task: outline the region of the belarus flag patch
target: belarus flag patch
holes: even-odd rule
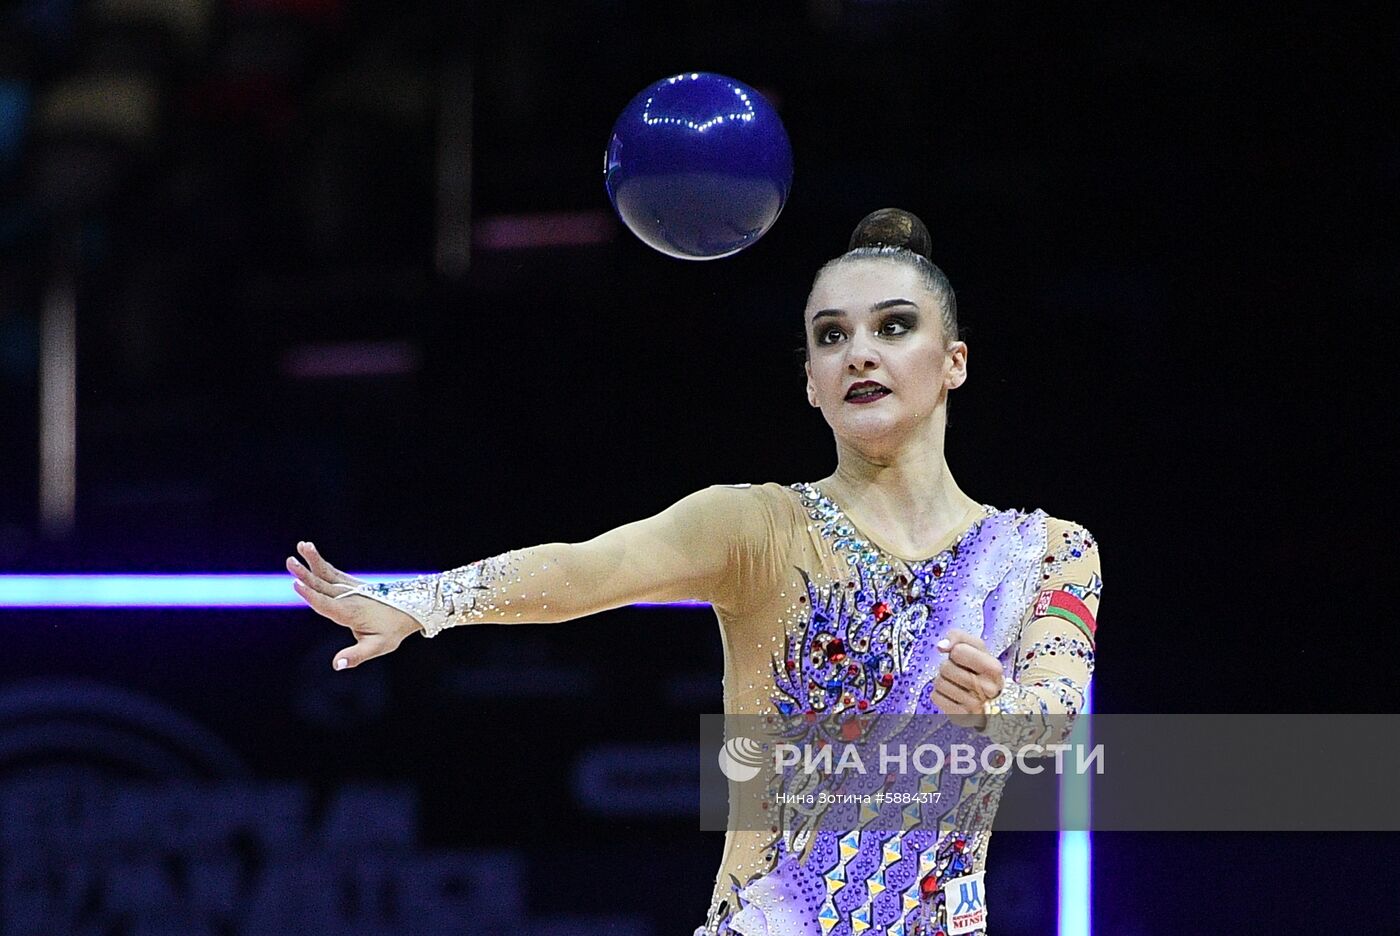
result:
[[[1047,589],[1040,592],[1034,605],[1034,617],[1055,616],[1063,618],[1073,624],[1084,633],[1091,643],[1095,641],[1096,622],[1092,613],[1081,599],[1064,589]]]

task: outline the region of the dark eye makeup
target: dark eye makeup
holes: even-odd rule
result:
[[[887,337],[898,337],[914,329],[917,323],[917,315],[898,313],[885,316],[880,322],[878,333]],[[828,345],[836,343],[829,337],[834,333],[844,336],[845,332],[840,326],[828,326],[823,328],[816,333],[816,344],[821,345]],[[900,330],[888,331],[889,325],[898,325]]]

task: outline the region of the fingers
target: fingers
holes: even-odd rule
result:
[[[984,672],[976,672],[949,660],[940,665],[939,677],[981,700],[991,700],[1001,693],[1003,681],[999,674],[988,674]]]
[[[985,728],[987,718],[982,700],[974,696],[940,676],[935,681],[932,697],[934,703],[943,714],[947,715],[952,723],[961,727],[980,731]]]
[[[956,687],[963,692],[972,693],[976,692],[976,675],[950,661],[945,660],[940,666],[937,672],[939,680]]]
[[[340,571],[323,558],[312,543],[304,541],[297,544],[297,551],[306,561],[305,565],[294,557],[287,557],[286,568],[296,578],[293,588],[313,610],[325,617],[354,631],[359,639],[355,645],[337,652],[332,661],[332,668],[338,670],[353,668],[372,658],[391,652],[399,641],[391,639],[365,623],[362,605],[355,600],[338,601],[364,581]]]
[[[299,580],[293,583],[294,590],[319,614],[347,627],[352,626],[354,617],[353,605],[346,602],[337,602],[333,597],[310,586],[303,581]]]
[[[312,571],[324,581],[334,584],[360,584],[360,580],[341,571],[332,565],[321,556],[313,543],[307,541],[298,543],[298,552],[306,559]]]
[[[333,597],[341,595],[363,582],[360,579],[347,575],[329,564],[315,552],[314,544],[303,542],[298,544],[298,549],[306,558],[309,565],[304,565],[294,557],[288,557],[286,564],[288,571],[315,591]]]
[[[952,628],[946,634],[944,640],[940,644],[947,642],[954,646],[961,644],[968,644],[977,649],[985,652],[988,648],[981,638],[959,628]]]
[[[961,711],[959,704],[939,689],[939,684],[936,684],[933,692],[931,695],[931,700],[937,707],[939,711],[945,714],[950,714],[957,713]]]
[[[982,702],[964,689],[940,677],[935,683],[932,695],[932,700],[944,714],[967,714],[980,713],[982,709]]]
[[[391,649],[384,640],[376,637],[370,637],[361,640],[353,646],[344,649],[336,653],[332,665],[334,669],[339,670],[354,668],[368,660],[388,653]]]
[[[378,634],[369,634],[359,640],[354,646],[343,649],[336,654],[332,662],[333,668],[337,670],[353,668],[369,659],[389,653],[394,647],[388,639]],[[351,606],[330,598],[298,581],[293,586],[312,608],[322,615],[347,627],[353,627],[351,616],[346,609]]]
[[[978,695],[974,688],[966,684],[961,679],[952,677],[941,667],[939,673],[935,680],[934,687],[934,692],[940,694],[962,706],[975,706],[980,710],[982,700]],[[944,667],[949,667],[945,662]]]
[[[314,572],[292,557],[287,557],[286,566],[289,572],[311,591],[331,597],[340,593],[345,589],[336,587],[319,576]]]
[[[986,651],[977,651],[965,644],[954,645],[945,664],[952,663],[967,675],[958,681],[982,694],[984,698],[991,699],[1001,692],[1004,682],[1003,672],[1000,663]]]
[[[962,687],[977,693],[986,699],[991,699],[1000,694],[1004,685],[1004,676],[1000,662],[992,656],[981,639],[959,629],[951,629],[945,638],[938,643],[938,649],[948,655],[939,670]]]

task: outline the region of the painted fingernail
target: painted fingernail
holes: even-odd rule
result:
[[[335,664],[335,668],[338,670],[344,670],[348,665],[348,659],[344,658],[338,658]]]
[[[942,638],[936,645],[938,649],[945,651],[949,650],[951,646],[951,641],[947,638]]]

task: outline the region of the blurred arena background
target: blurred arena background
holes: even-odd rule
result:
[[[1388,98],[1397,41],[1389,5],[1021,4],[882,0],[373,3],[345,0],[24,0],[0,7],[0,573],[276,573],[301,538],[350,571],[445,569],[516,546],[585,539],[712,483],[814,480],[834,465],[830,432],[802,397],[800,310],[812,275],[867,210],[894,204],[921,214],[958,295],[972,375],[950,417],[949,461],[969,495],[1082,521],[1103,544],[1107,588],[1094,702],[1100,711],[1392,711],[1393,421],[1384,391],[1400,249],[1400,132]],[[458,630],[343,675],[329,669],[343,632],[305,609],[0,609],[0,930],[5,936],[492,933],[645,935],[689,932],[703,921],[722,837],[695,830],[695,716],[720,710],[721,644],[708,609],[633,608],[567,624]],[[733,74],[770,97],[791,134],[797,170],[790,204],[764,240],[730,260],[688,265],[655,254],[620,227],[603,193],[601,156],[614,116],[647,82],[691,68]],[[1095,835],[1093,925],[1098,934],[1400,932],[1393,835]],[[988,859],[997,936],[1055,932],[1055,839],[1006,833]],[[1299,757],[1300,783],[1325,783],[1326,770]]]

